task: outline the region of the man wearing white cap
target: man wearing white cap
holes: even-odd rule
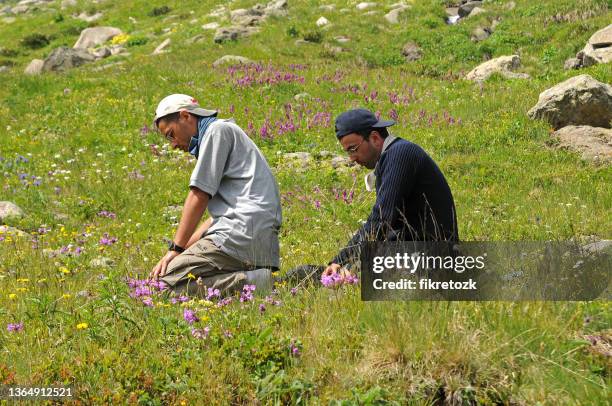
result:
[[[167,253],[151,271],[150,278],[163,280],[173,291],[201,294],[204,286],[228,293],[238,290],[246,283],[270,286],[270,270],[276,270],[279,265],[279,247],[278,234],[281,224],[280,196],[275,179],[263,155],[254,143],[232,119],[217,119],[217,111],[203,109],[193,97],[182,94],[173,94],[163,99],[158,105],[155,116],[155,126],[174,147],[188,152],[196,157],[197,162],[190,179],[188,192],[177,231]],[[206,209],[211,216],[198,227]]]

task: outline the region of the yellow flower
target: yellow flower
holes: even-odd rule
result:
[[[122,44],[126,42],[130,39],[130,36],[127,34],[123,33],[114,37],[111,41],[111,42],[113,45]]]
[[[88,323],[82,322],[84,323],[81,323],[77,324],[76,328],[80,330],[83,329],[87,329],[88,327]]]
[[[37,283],[43,283],[47,281],[47,280],[46,278],[42,278],[38,280],[37,279]]]
[[[198,303],[201,305],[203,305],[205,307],[210,307],[214,305],[214,303],[208,300],[201,299]]]
[[[62,274],[69,274],[71,273],[69,269],[65,267],[60,267],[59,270]]]
[[[13,300],[17,298],[17,294],[13,293],[10,293],[12,294],[9,294],[9,299]]]
[[[18,277],[17,282],[24,283],[30,282],[29,281],[29,279],[27,278],[19,278]]]
[[[187,275],[189,279],[196,279],[196,277],[190,272],[191,273],[187,273],[189,274]]]
[[[19,288],[17,288],[15,289],[19,292],[26,292],[30,289],[23,287]]]
[[[72,295],[70,294],[66,294],[68,293],[62,295],[62,299],[67,299],[72,297]]]

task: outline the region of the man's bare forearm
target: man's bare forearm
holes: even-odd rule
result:
[[[179,225],[173,241],[176,244],[180,246],[185,247],[191,239],[197,226],[207,207],[209,199],[208,194],[196,188],[191,188],[185,201]]]
[[[203,222],[193,234],[188,242],[185,247],[186,248],[190,247],[192,245],[200,239],[201,239],[203,234],[209,229],[212,224],[212,218],[209,217],[206,221]]]

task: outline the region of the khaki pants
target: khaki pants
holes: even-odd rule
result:
[[[206,288],[219,289],[222,295],[229,295],[243,288],[247,277],[245,271],[249,270],[249,265],[228,255],[213,243],[211,237],[207,236],[199,240],[171,261],[164,276],[159,279],[166,283],[172,291],[178,294],[196,295],[202,297],[206,296]],[[201,283],[196,282],[201,277]],[[190,278],[190,274],[196,278]]]

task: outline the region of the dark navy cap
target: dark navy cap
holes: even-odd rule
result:
[[[335,119],[335,129],[337,138],[339,139],[348,134],[357,132],[371,128],[383,128],[391,126],[395,124],[395,121],[389,120],[378,120],[374,113],[366,109],[353,109],[342,113]]]

